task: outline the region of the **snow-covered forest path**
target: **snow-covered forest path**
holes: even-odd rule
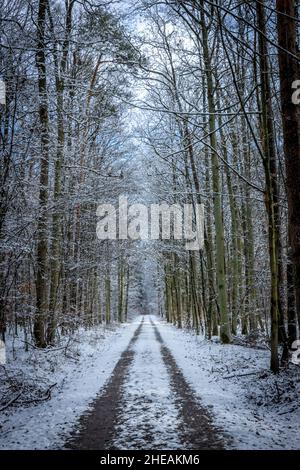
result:
[[[89,411],[81,417],[79,426],[67,444],[66,448],[81,449],[174,449],[182,448],[189,449],[219,449],[223,447],[223,439],[219,430],[214,426],[207,410],[203,407],[186,381],[170,351],[164,343],[160,333],[161,323],[155,321],[155,317],[145,316],[141,320],[127,348],[121,356],[106,386]]]

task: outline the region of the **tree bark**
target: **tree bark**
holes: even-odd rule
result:
[[[45,334],[45,319],[48,308],[48,244],[47,221],[48,187],[49,161],[49,128],[48,105],[46,71],[46,67],[45,46],[44,42],[45,36],[45,21],[47,6],[47,0],[39,0],[37,27],[37,43],[36,64],[38,72],[39,115],[40,126],[41,144],[40,175],[39,210],[39,215],[37,231],[38,236],[37,249],[37,268],[36,291],[36,313],[34,323],[34,337],[37,347],[46,347]]]
[[[223,343],[231,343],[230,324],[227,306],[227,287],[225,271],[225,253],[224,230],[221,193],[220,176],[219,161],[217,153],[217,144],[216,133],[217,129],[215,117],[216,113],[214,94],[212,67],[208,42],[208,33],[203,6],[203,0],[201,0],[201,24],[204,62],[206,77],[207,97],[209,116],[209,122],[210,142],[212,165],[213,191],[213,201],[215,229],[216,251],[216,275],[217,281],[218,303],[220,314],[220,336]]]
[[[288,216],[291,250],[291,257],[293,262],[296,304],[299,327],[300,327],[300,112],[299,105],[294,104],[292,100],[293,89],[292,86],[293,82],[299,79],[299,59],[297,59],[299,52],[297,41],[297,9],[295,0],[276,0],[278,43],[279,47],[278,54],[280,79],[281,101],[285,163],[286,167],[286,180],[288,207]]]

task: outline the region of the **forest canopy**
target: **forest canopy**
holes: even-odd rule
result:
[[[287,364],[300,327],[300,161],[299,54],[298,1],[176,0],[126,2],[102,1],[2,0],[0,19],[0,78],[6,89],[5,103],[0,104],[1,133],[0,264],[0,334],[3,341],[8,330],[22,330],[38,349],[53,346],[62,332],[74,331],[79,325],[92,326],[101,322],[126,321],[129,316],[141,311],[157,313],[179,327],[191,328],[208,339],[217,335],[224,344],[237,341],[240,335],[250,341],[264,341],[271,349],[270,369],[275,372]],[[131,203],[204,206],[204,246],[195,251],[186,250],[180,240],[99,240],[96,235],[98,204],[116,204],[120,196],[126,196]]]

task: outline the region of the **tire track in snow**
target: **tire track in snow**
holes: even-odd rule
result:
[[[224,447],[223,443],[224,439],[221,435],[221,431],[213,426],[212,419],[206,408],[202,406],[189,385],[186,381],[182,372],[178,367],[173,355],[164,343],[157,326],[151,319],[151,323],[154,329],[155,335],[158,342],[161,346],[161,352],[164,363],[170,376],[172,389],[175,395],[175,400],[179,413],[179,417],[182,424],[180,431],[183,437],[185,444],[183,448],[188,449],[200,450],[223,449]]]
[[[137,340],[143,325],[143,318],[133,336],[127,348],[122,354],[109,380],[100,396],[94,401],[89,412],[84,414],[80,419],[77,428],[73,432],[71,437],[64,446],[68,449],[97,450],[103,450],[110,447],[118,414],[121,412],[122,396],[122,391],[121,386],[125,378],[127,370],[133,359],[134,354],[132,347]]]

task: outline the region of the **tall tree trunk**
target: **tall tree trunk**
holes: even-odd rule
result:
[[[124,321],[127,322],[128,316],[128,309],[129,295],[130,277],[130,269],[128,264],[127,262],[126,273],[126,291],[125,296],[124,315]]]
[[[261,124],[262,142],[263,146],[265,177],[266,182],[265,199],[268,218],[269,242],[269,248],[271,279],[271,297],[270,301],[271,307],[271,370],[277,373],[279,369],[278,352],[278,334],[280,311],[279,282],[279,251],[278,216],[278,197],[277,166],[274,139],[273,124],[273,118],[271,98],[269,76],[268,52],[265,38],[266,30],[265,25],[264,2],[256,2],[256,6],[258,29],[263,33],[259,35],[259,52],[260,70],[261,92],[261,107],[262,111]]]
[[[111,321],[111,287],[110,272],[108,271],[106,275],[105,282],[105,320],[106,324],[109,324]]]
[[[53,201],[55,205],[52,220],[52,232],[51,255],[51,268],[50,285],[49,308],[49,318],[47,330],[47,342],[51,344],[53,343],[55,338],[56,320],[55,316],[56,314],[57,300],[60,272],[61,240],[61,217],[59,205],[61,193],[61,179],[63,158],[64,138],[63,105],[63,87],[62,83],[58,83],[57,86],[57,125],[58,133],[57,152],[55,166],[55,177]]]
[[[216,275],[217,281],[218,303],[220,314],[220,336],[223,343],[231,343],[230,324],[227,306],[227,286],[225,272],[225,253],[224,230],[222,207],[219,161],[217,153],[217,140],[216,136],[217,128],[215,119],[216,111],[214,96],[213,74],[208,41],[208,33],[203,5],[203,0],[201,0],[201,23],[204,63],[206,76],[207,96],[209,120],[210,143],[212,163],[213,191],[214,220],[215,224],[216,256]]]
[[[293,262],[296,304],[299,326],[300,328],[300,112],[299,105],[294,104],[292,100],[293,82],[299,79],[299,51],[297,41],[297,2],[294,0],[276,0],[278,43],[280,47],[278,51],[281,97],[281,105],[283,125],[284,150],[286,169],[286,179],[288,206],[288,215],[291,250],[291,257]]]
[[[54,189],[53,201],[55,205],[52,220],[52,234],[51,257],[50,297],[49,300],[49,316],[47,332],[47,343],[53,343],[55,338],[56,322],[56,312],[59,281],[61,266],[61,239],[62,225],[61,208],[59,207],[62,189],[62,169],[64,157],[65,134],[64,127],[64,98],[65,78],[69,49],[69,41],[72,25],[72,12],[74,1],[68,2],[66,4],[65,38],[63,43],[62,58],[59,63],[56,47],[54,52],[55,72],[55,76],[57,103],[57,151],[55,164]],[[53,29],[52,19],[50,10],[48,7],[49,15]]]
[[[121,255],[119,260],[118,261],[119,266],[118,267],[118,322],[121,323],[123,322],[124,300],[124,286],[125,278],[124,280],[125,275],[125,271],[123,255]]]
[[[37,232],[38,237],[37,248],[37,268],[36,291],[36,305],[37,309],[34,324],[34,336],[37,347],[46,347],[45,334],[45,320],[48,308],[48,244],[47,221],[48,187],[49,159],[49,128],[47,87],[46,72],[45,43],[45,21],[47,6],[47,0],[39,0],[37,27],[37,43],[36,64],[38,72],[39,113],[41,144],[40,175],[39,210],[39,214]]]
[[[293,266],[290,244],[288,244],[287,259],[287,303],[288,325],[288,344],[290,348],[295,340],[296,342],[297,336],[296,312],[296,311],[294,285]]]

